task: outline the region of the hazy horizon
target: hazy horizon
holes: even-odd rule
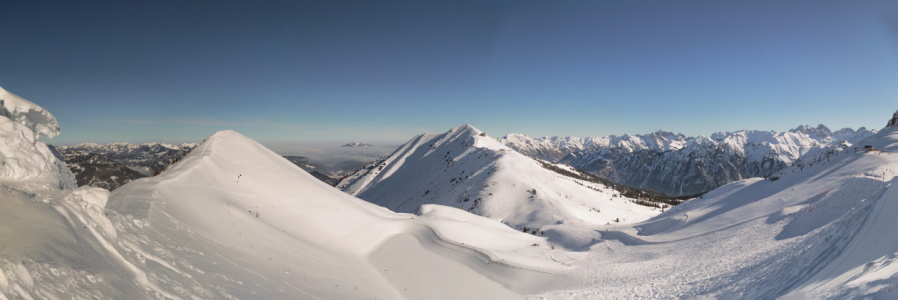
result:
[[[225,128],[266,143],[378,141],[401,143],[423,132],[439,133],[467,122],[497,138],[511,132],[535,136],[597,136],[650,133],[660,129],[692,136],[747,129],[784,131],[800,125],[880,129],[896,103],[898,72],[898,2],[851,1],[651,2],[598,1],[594,2],[473,1],[443,2],[160,1],[137,3],[102,1],[85,3],[22,1],[5,4],[6,15],[0,22],[5,47],[0,48],[0,86],[55,113],[64,133],[49,143],[72,144],[87,142],[197,141]]]

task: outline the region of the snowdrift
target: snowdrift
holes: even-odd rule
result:
[[[40,139],[44,137],[51,138],[59,134],[61,130],[58,123],[53,115],[35,104],[0,88],[0,167],[0,184],[27,190],[39,190],[72,189],[76,187],[74,177],[66,167]]]

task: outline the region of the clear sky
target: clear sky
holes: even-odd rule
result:
[[[691,135],[746,129],[787,130],[801,124],[825,124],[831,128],[854,127],[881,128],[898,106],[898,2],[832,1],[718,1],[696,2],[639,1],[553,2],[472,1],[360,2],[235,1],[60,1],[6,1],[0,19],[0,86],[48,109],[59,119],[64,134],[47,142],[62,145],[90,142],[199,141],[220,129],[233,129],[264,143],[323,142],[403,142],[421,132],[441,132],[467,122],[497,138],[513,131],[534,136],[594,136],[647,133],[661,129]]]

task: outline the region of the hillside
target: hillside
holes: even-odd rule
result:
[[[898,242],[891,230],[898,224],[893,216],[898,213],[898,192],[895,171],[898,167],[898,127],[887,127],[878,133],[855,143],[884,151],[855,153],[853,149],[839,152],[826,161],[787,174],[775,181],[756,178],[729,183],[706,194],[700,199],[692,199],[644,222],[597,232],[601,237],[576,264],[584,278],[584,285],[573,290],[551,292],[528,297],[534,299],[553,299],[557,298],[596,299],[646,298],[659,299],[687,298],[806,299],[891,299],[898,283],[898,271],[895,267]]]
[[[334,189],[263,146],[235,132],[225,131],[216,133],[161,175],[132,181],[110,194],[107,190],[91,187],[74,188],[74,177],[43,142],[26,138],[38,136],[31,128],[46,128],[55,123],[30,127],[0,115],[0,126],[5,129],[0,150],[4,160],[0,219],[0,299],[112,298],[117,299],[223,299],[246,298],[271,299],[519,299],[521,295],[563,288],[576,283],[576,276],[567,276],[572,258],[554,256],[565,251],[553,249],[546,238],[523,233],[492,220],[444,206],[423,206],[414,214],[395,213]]]
[[[500,139],[500,142],[526,155],[540,159],[567,164],[621,184],[652,190],[673,195],[688,195],[702,193],[731,182],[752,177],[768,177],[790,167],[803,167],[820,161],[835,152],[848,148],[861,139],[873,135],[877,131],[861,128],[857,131],[847,128],[834,132],[822,125],[817,127],[801,126],[787,132],[745,130],[733,132],[718,132],[710,136],[687,137],[683,135],[660,131],[645,135],[629,135],[585,138],[565,137],[547,137],[536,139],[520,134],[510,134]]]
[[[336,186],[349,194],[398,212],[414,212],[423,204],[436,204],[454,207],[496,220],[522,230],[526,227],[532,232],[554,236],[561,241],[571,233],[566,229],[574,224],[592,224],[631,223],[643,220],[660,213],[660,209],[635,204],[604,185],[576,180],[546,169],[540,163],[505,146],[470,125],[462,125],[442,134],[424,134],[417,136],[388,156],[343,179]]]
[[[123,142],[121,143],[112,143],[103,145],[92,143],[84,143],[73,146],[55,146],[56,150],[63,154],[89,153],[102,155],[109,159],[122,164],[146,176],[153,176],[157,170],[161,172],[168,168],[171,164],[187,155],[190,151],[199,144],[193,143],[184,143],[179,145],[175,145],[157,142],[136,144]]]
[[[146,177],[142,174],[129,168],[122,164],[111,160],[100,154],[86,153],[69,153],[62,155],[67,166],[75,176],[76,180],[78,186],[86,186],[97,187],[109,190],[113,190],[129,182],[139,178]]]

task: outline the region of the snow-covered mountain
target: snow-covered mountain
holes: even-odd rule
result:
[[[33,130],[57,125],[49,113],[28,126],[0,115],[3,166],[0,220],[0,299],[236,299],[518,299],[522,296],[578,284],[576,277],[563,275],[571,271],[572,258],[552,256],[563,251],[554,249],[546,239],[509,228],[498,222],[445,206],[423,206],[414,214],[395,213],[330,187],[263,146],[235,132],[226,130],[211,136],[186,157],[158,176],[134,180],[113,193],[94,187],[75,188],[74,176],[42,142],[28,138],[38,136]],[[33,118],[41,108],[23,100],[19,105],[32,107],[27,117]]]
[[[689,200],[641,224],[597,230],[602,239],[580,258],[585,285],[574,290],[554,291],[529,297],[533,299],[572,298],[576,299],[617,298],[781,299],[893,299],[898,285],[898,239],[894,238],[898,209],[898,127],[888,127],[855,143],[859,145],[869,145],[883,152],[857,152],[852,149],[834,153],[827,160],[802,169],[790,170],[774,181],[754,178],[732,182],[705,194],[702,198]]]
[[[2,91],[0,101],[0,299],[523,299],[891,299],[898,290],[898,239],[893,238],[898,222],[898,126],[891,120],[888,127],[856,143],[880,150],[867,152],[840,151],[815,164],[782,172],[777,180],[754,178],[732,182],[642,222],[599,224],[572,219],[549,227],[545,236],[523,233],[499,222],[442,205],[422,205],[415,214],[395,213],[332,188],[259,144],[233,131],[218,132],[161,175],[132,181],[113,193],[94,187],[75,188],[75,177],[40,139],[61,133],[54,117],[35,104]],[[422,135],[370,169],[383,177],[360,175],[372,189],[404,174],[403,168],[418,168],[434,154],[439,162],[450,144],[457,153],[445,161],[446,168],[476,165],[491,150],[497,153],[505,147],[488,138],[448,139],[479,132],[463,126],[443,135]],[[537,197],[568,188],[560,176],[554,183],[506,148],[504,155],[486,166],[488,175],[517,176],[520,183],[534,185],[526,202],[511,201],[534,208],[547,201],[578,203],[578,198],[542,199]],[[511,196],[520,186],[505,187],[501,192]],[[422,181],[407,178],[409,190]],[[405,151],[429,155],[404,155]],[[474,175],[462,183],[482,178]]]
[[[352,148],[361,147],[368,147],[372,146],[372,145],[360,143],[361,142],[352,142],[342,145],[342,147],[354,147]]]
[[[423,204],[437,204],[451,206],[500,221],[511,226],[538,234],[551,231],[564,232],[566,227],[576,223],[600,224],[637,222],[660,213],[660,208],[647,207],[632,203],[617,192],[601,184],[575,180],[544,168],[540,163],[505,146],[470,125],[462,125],[442,134],[423,134],[415,137],[392,154],[341,180],[336,186],[350,194],[398,212],[414,212]]]
[[[788,167],[802,167],[820,161],[835,151],[849,147],[859,140],[874,135],[876,131],[863,128],[856,130],[847,128],[834,132],[822,125],[816,127],[802,126],[787,132],[746,130],[733,132],[718,132],[709,136],[687,137],[681,134],[660,131],[644,135],[630,135],[584,138],[568,137],[564,138],[556,137],[531,138],[521,134],[510,134],[500,139],[501,143],[526,155],[536,158],[564,163],[625,185],[653,190],[674,195],[691,195],[705,192],[730,182],[746,178],[771,176]]]
[[[66,164],[75,176],[76,180],[78,186],[88,186],[101,188],[109,190],[113,190],[129,182],[146,176],[120,163],[111,160],[100,154],[78,152],[80,153],[68,153],[62,155]]]

